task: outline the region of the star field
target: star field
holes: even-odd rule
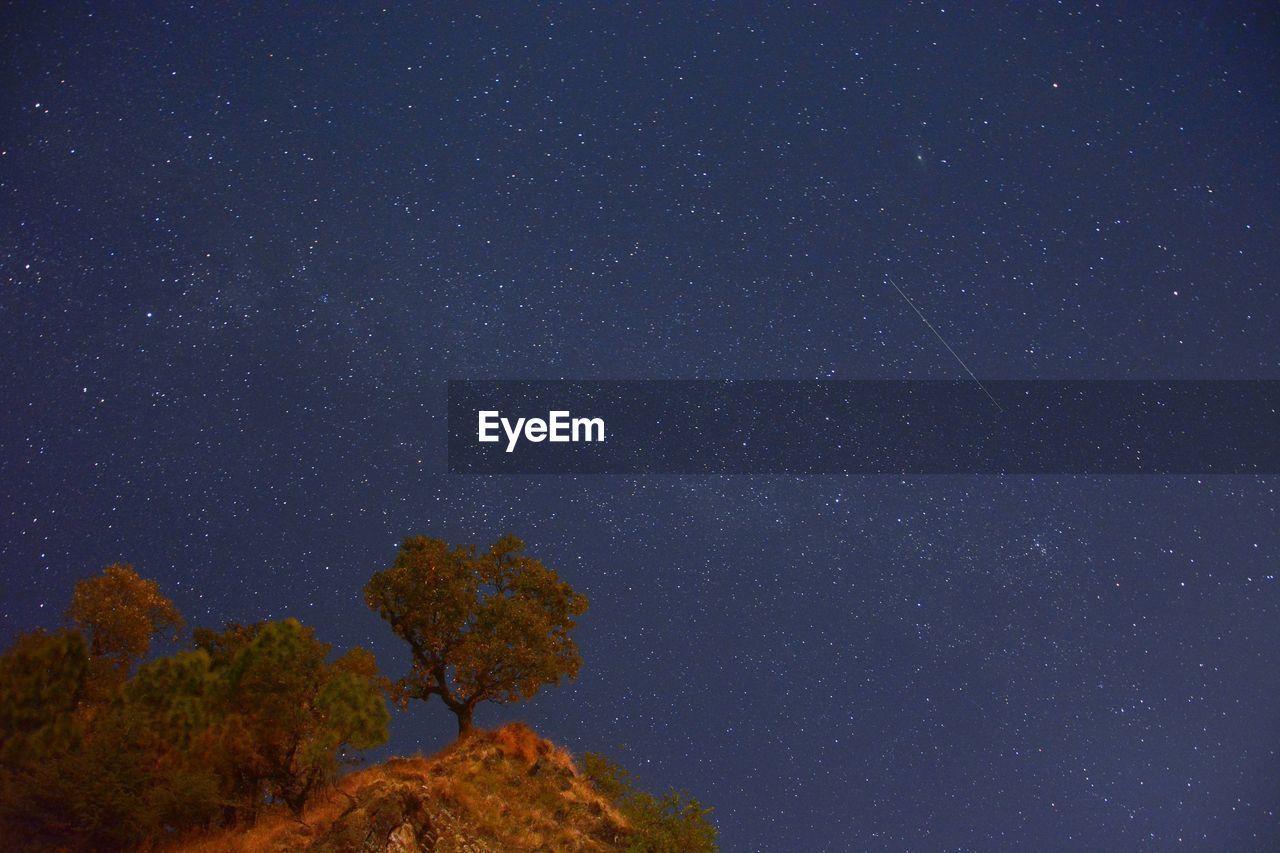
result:
[[[559,4],[502,8],[182,6],[72,2],[10,5],[0,15],[5,67],[0,129],[0,640],[59,619],[75,580],[120,559],[157,581],[194,625],[297,616],[336,646],[366,644],[393,676],[408,666],[407,650],[360,600],[360,587],[410,532],[486,544],[509,530],[592,601],[579,630],[583,676],[521,708],[480,708],[479,726],[519,717],[570,749],[612,752],[653,788],[684,787],[712,806],[725,849],[1265,849],[1280,842],[1280,500],[1269,477],[467,477],[445,473],[445,381],[452,378],[965,378],[885,278],[891,274],[980,378],[1280,378],[1280,101],[1275,14],[1260,5],[1154,6],[879,4],[869,9]],[[450,738],[451,718],[436,704],[395,716],[389,752],[433,751]]]

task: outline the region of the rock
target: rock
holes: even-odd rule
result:
[[[430,837],[430,817],[421,792],[411,783],[381,781],[362,789],[356,799],[308,849],[320,853],[414,853],[429,849],[422,841]]]
[[[412,823],[405,822],[391,833],[386,849],[386,853],[418,853],[421,849],[417,841],[417,834]]]

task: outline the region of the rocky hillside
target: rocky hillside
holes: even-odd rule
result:
[[[431,758],[394,759],[343,778],[333,790],[315,799],[299,820],[282,811],[266,815],[252,828],[185,840],[173,849],[206,853],[312,850],[326,853],[438,851],[501,851],[534,849],[601,851],[625,849],[635,832],[627,818],[583,776],[568,753],[519,724],[512,724],[493,732],[478,732]]]

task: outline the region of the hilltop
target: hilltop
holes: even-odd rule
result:
[[[579,766],[567,751],[540,737],[523,724],[513,723],[495,731],[477,731],[431,757],[395,758],[348,775],[311,802],[299,819],[282,808],[265,813],[254,826],[222,830],[210,835],[187,838],[170,849],[207,853],[239,853],[308,850],[318,853],[438,851],[442,853],[536,849],[586,851],[662,849],[644,841],[632,820]]]
[[[489,733],[473,728],[473,711],[480,702],[516,703],[577,674],[581,658],[570,634],[587,601],[508,535],[485,552],[424,537],[407,538],[393,567],[375,574],[365,588],[367,600],[414,651],[413,669],[395,682],[380,673],[371,651],[357,647],[338,653],[296,618],[191,630],[189,647],[157,658],[149,655],[153,637],[182,638],[185,620],[156,584],[120,563],[76,584],[64,629],[26,631],[0,657],[0,847],[6,850],[407,851],[566,850],[702,851],[715,849],[716,830],[704,806],[680,791],[657,797],[636,787],[629,773],[598,754],[585,753],[579,765],[570,754],[517,723]],[[389,697],[398,705],[438,698],[456,717],[459,734],[454,744],[434,756],[396,759],[341,777],[339,771],[389,739]]]

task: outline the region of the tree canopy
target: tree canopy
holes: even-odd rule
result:
[[[224,630],[195,629],[195,647],[139,664],[157,631],[181,626],[181,616],[155,585],[126,566],[111,566],[101,575],[78,584],[68,614],[72,629],[24,633],[0,658],[0,846],[120,850],[195,826],[251,820],[269,802],[283,803],[296,813],[356,752],[386,742],[389,717],[372,654],[357,648],[331,660],[331,647],[294,619],[228,627]]]
[[[106,567],[100,575],[82,580],[76,584],[67,614],[68,621],[88,642],[90,669],[86,702],[97,703],[104,701],[123,683],[131,667],[147,655],[154,638],[167,630],[175,640],[184,623],[182,616],[170,600],[161,594],[155,582],[139,576],[131,565],[117,563]]]
[[[236,766],[242,789],[237,793],[251,798],[266,795],[281,800],[298,813],[312,792],[333,777],[347,752],[377,746],[387,740],[389,715],[374,678],[368,671],[371,655],[358,648],[328,664],[331,646],[316,639],[313,630],[292,619],[247,626],[234,625],[222,634],[206,631],[197,633],[212,681],[205,692],[228,755]]]
[[[0,657],[0,763],[23,766],[43,760],[49,754],[72,747],[78,738],[79,728],[74,716],[83,694],[89,662],[88,650],[80,635],[72,631],[47,632],[35,631],[19,636],[13,647]]]
[[[576,676],[582,660],[571,633],[588,602],[539,560],[523,555],[524,543],[508,534],[480,553],[473,545],[451,545],[440,539],[417,536],[405,540],[392,567],[375,574],[364,588],[365,600],[412,649],[413,670],[396,684],[396,696],[401,705],[413,698],[425,700],[437,695],[457,717],[460,736],[470,731],[475,707],[482,702],[507,703],[531,699],[543,686]]]

